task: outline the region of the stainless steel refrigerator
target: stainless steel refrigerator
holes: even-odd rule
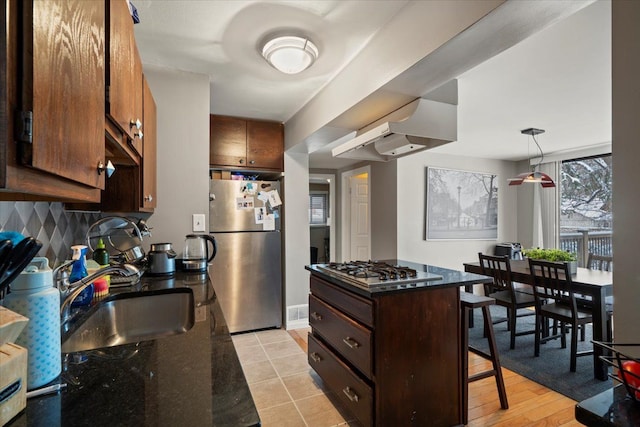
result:
[[[210,190],[209,229],[217,243],[217,254],[209,268],[210,277],[231,333],[281,326],[283,314],[282,305],[282,283],[280,215],[281,210],[280,185],[279,181],[259,181],[217,180],[210,180]]]

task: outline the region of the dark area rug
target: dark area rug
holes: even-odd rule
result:
[[[613,386],[613,380],[601,381],[594,378],[593,373],[593,355],[578,357],[576,372],[570,372],[570,334],[567,335],[567,347],[562,350],[560,339],[552,340],[540,346],[540,357],[534,357],[534,334],[516,337],[515,349],[509,350],[510,334],[507,328],[507,322],[494,325],[494,329],[500,360],[502,366],[577,401],[581,401],[597,394]],[[474,313],[474,323],[475,327],[469,330],[469,341],[471,345],[481,349],[488,350],[487,338],[483,338],[483,323],[481,310],[477,309]],[[517,331],[533,330],[535,316],[519,317]],[[585,342],[578,340],[578,351],[592,349],[591,336],[591,325],[587,325]],[[493,306],[491,311],[494,321],[506,317],[506,311],[503,307]]]

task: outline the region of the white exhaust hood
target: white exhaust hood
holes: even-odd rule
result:
[[[337,157],[376,161],[386,161],[442,145],[457,140],[457,106],[452,104],[419,98],[358,132],[356,137],[332,149],[332,156]]]

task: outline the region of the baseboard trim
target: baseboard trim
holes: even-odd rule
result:
[[[309,325],[308,318],[304,319],[300,319],[293,321],[288,321],[286,325],[286,330],[300,329],[309,327]]]

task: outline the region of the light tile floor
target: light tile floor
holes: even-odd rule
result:
[[[355,426],[360,425],[351,419],[347,412],[340,408],[340,404],[332,394],[325,389],[321,380],[308,364],[306,354],[286,330],[278,329],[234,335],[232,339],[259,414],[263,427],[316,427]]]

